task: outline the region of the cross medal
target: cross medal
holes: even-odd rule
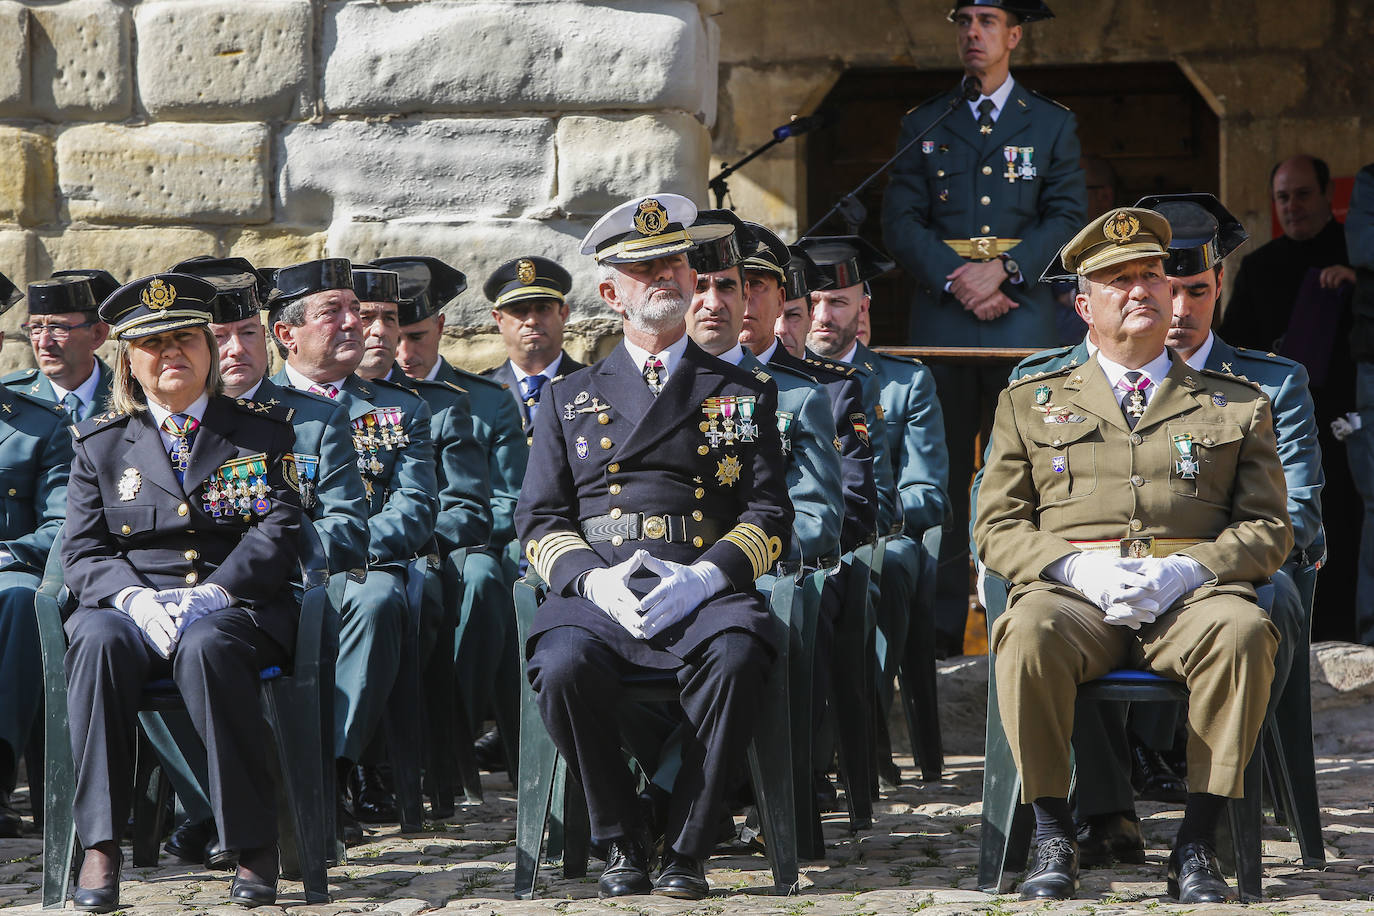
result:
[[[1176,435],[1171,439],[1180,457],[1175,463],[1175,470],[1180,479],[1197,479],[1199,468],[1199,463],[1193,454],[1192,447],[1193,439],[1192,434],[1184,434]]]
[[[1132,417],[1136,419],[1140,419],[1145,411],[1145,399],[1142,391],[1138,389],[1133,389],[1128,393],[1127,398],[1126,412]]]

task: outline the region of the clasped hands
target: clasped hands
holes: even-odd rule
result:
[[[630,558],[612,567],[593,569],[586,573],[582,586],[583,595],[635,637],[641,639],[651,638],[680,621],[727,585],[724,573],[712,563],[703,562],[687,565],[657,558],[642,549],[636,551]],[[641,568],[661,577],[659,583],[641,599],[628,588],[632,575]]]
[[[156,590],[148,587],[138,588],[125,594],[119,608],[135,621],[151,646],[164,658],[168,658],[184,630],[194,621],[210,613],[229,607],[233,601],[224,588],[214,584],[204,584],[191,587]]]
[[[1153,621],[1181,598],[1212,578],[1211,573],[1197,561],[1178,553],[1166,557],[1122,558],[1096,552],[1085,551],[1066,557],[1059,565],[1057,578],[1079,591],[1102,610],[1108,623],[1137,629]]]
[[[982,262],[968,261],[946,277],[950,284],[949,291],[962,303],[965,310],[970,311],[979,319],[986,321],[995,319],[1018,307],[1018,303],[1001,291],[1001,285],[1008,277],[1000,260]]]

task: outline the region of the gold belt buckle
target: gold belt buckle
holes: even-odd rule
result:
[[[997,237],[992,236],[970,238],[970,258],[982,260],[991,260],[997,256],[996,249]]]
[[[1154,556],[1154,537],[1149,535],[1144,537],[1124,538],[1120,540],[1120,556],[1124,558],[1145,558]]]
[[[650,539],[660,539],[664,537],[666,533],[666,523],[662,516],[653,515],[645,518],[643,524],[643,537]]]

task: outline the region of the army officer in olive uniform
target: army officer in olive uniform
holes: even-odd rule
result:
[[[1007,607],[990,634],[1003,721],[1022,781],[1022,799],[1036,808],[1038,858],[1021,891],[1023,899],[1070,897],[1077,886],[1078,856],[1069,804],[1070,744],[1077,686],[1119,667],[1136,666],[1181,682],[1190,689],[1188,754],[1190,793],[1169,866],[1170,892],[1185,903],[1218,901],[1229,894],[1214,857],[1216,827],[1227,798],[1238,797],[1267,703],[1278,633],[1256,601],[1255,585],[1277,571],[1293,544],[1268,400],[1255,385],[1224,373],[1192,369],[1165,348],[1171,309],[1163,262],[1171,236],[1168,221],[1152,210],[1120,208],[1089,223],[1062,251],[1063,264],[1079,276],[1077,307],[1101,348],[1089,364],[1015,381],[1000,397],[990,456],[980,491],[974,539],[984,564],[1013,583]]]
[[[782,638],[754,584],[789,547],[793,511],[786,493],[773,390],[753,375],[707,355],[686,336],[684,318],[696,279],[685,258],[696,209],[686,197],[666,193],[625,203],[601,218],[582,245],[600,264],[602,300],[624,318],[625,340],[605,359],[552,385],[550,407],[538,414],[531,464],[517,511],[517,526],[531,566],[551,587],[539,610],[528,646],[528,671],[544,722],[587,795],[592,835],[609,847],[599,892],[606,896],[648,893],[649,865],[634,782],[620,752],[619,720],[612,713],[623,675],[645,671],[676,672],[687,722],[682,761],[665,823],[663,867],[651,888],[658,894],[695,899],[707,895],[703,861],[713,847],[719,806],[743,757],[768,666]],[[724,441],[725,423],[752,434]]]

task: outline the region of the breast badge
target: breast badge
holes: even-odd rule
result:
[[[131,467],[125,469],[118,483],[118,494],[121,501],[131,501],[135,498],[141,487],[141,473],[136,469]]]
[[[260,453],[228,461],[219,467],[209,476],[202,489],[203,510],[215,518],[239,515],[246,521],[251,520],[254,514],[261,516],[270,511],[271,501],[266,497],[270,490],[266,480],[268,463],[267,454]]]
[[[1193,436],[1187,433],[1173,436],[1172,440],[1179,457],[1175,462],[1175,471],[1180,479],[1192,480],[1197,478],[1200,467],[1199,463],[1193,452]]]
[[[729,455],[719,461],[716,472],[716,479],[722,486],[733,486],[740,478],[742,467],[738,457]]]
[[[848,416],[855,431],[862,442],[866,445],[870,444],[870,436],[864,413],[854,413]]]
[[[1212,403],[1217,407],[1224,407],[1227,405],[1228,401],[1224,393],[1220,391],[1214,391],[1211,397]]]
[[[588,441],[585,436],[577,436],[575,442],[575,448],[577,456],[580,460],[586,460],[589,454],[589,448]]]
[[[781,446],[781,450],[784,456],[789,455],[792,447],[790,437],[790,433],[794,420],[794,413],[783,411],[777,411],[776,414]]]
[[[1068,460],[1067,455],[1056,455],[1051,457],[1051,467],[1055,474],[1064,474],[1068,469]]]
[[[288,453],[283,456],[283,471],[287,483],[300,494],[302,507],[308,510],[315,505],[316,483],[319,460],[318,456],[299,453]]]
[[[385,407],[375,409],[351,421],[354,445],[360,470],[376,475],[385,470],[378,453],[384,449],[389,451],[410,444],[402,422],[403,414],[400,408]]]

